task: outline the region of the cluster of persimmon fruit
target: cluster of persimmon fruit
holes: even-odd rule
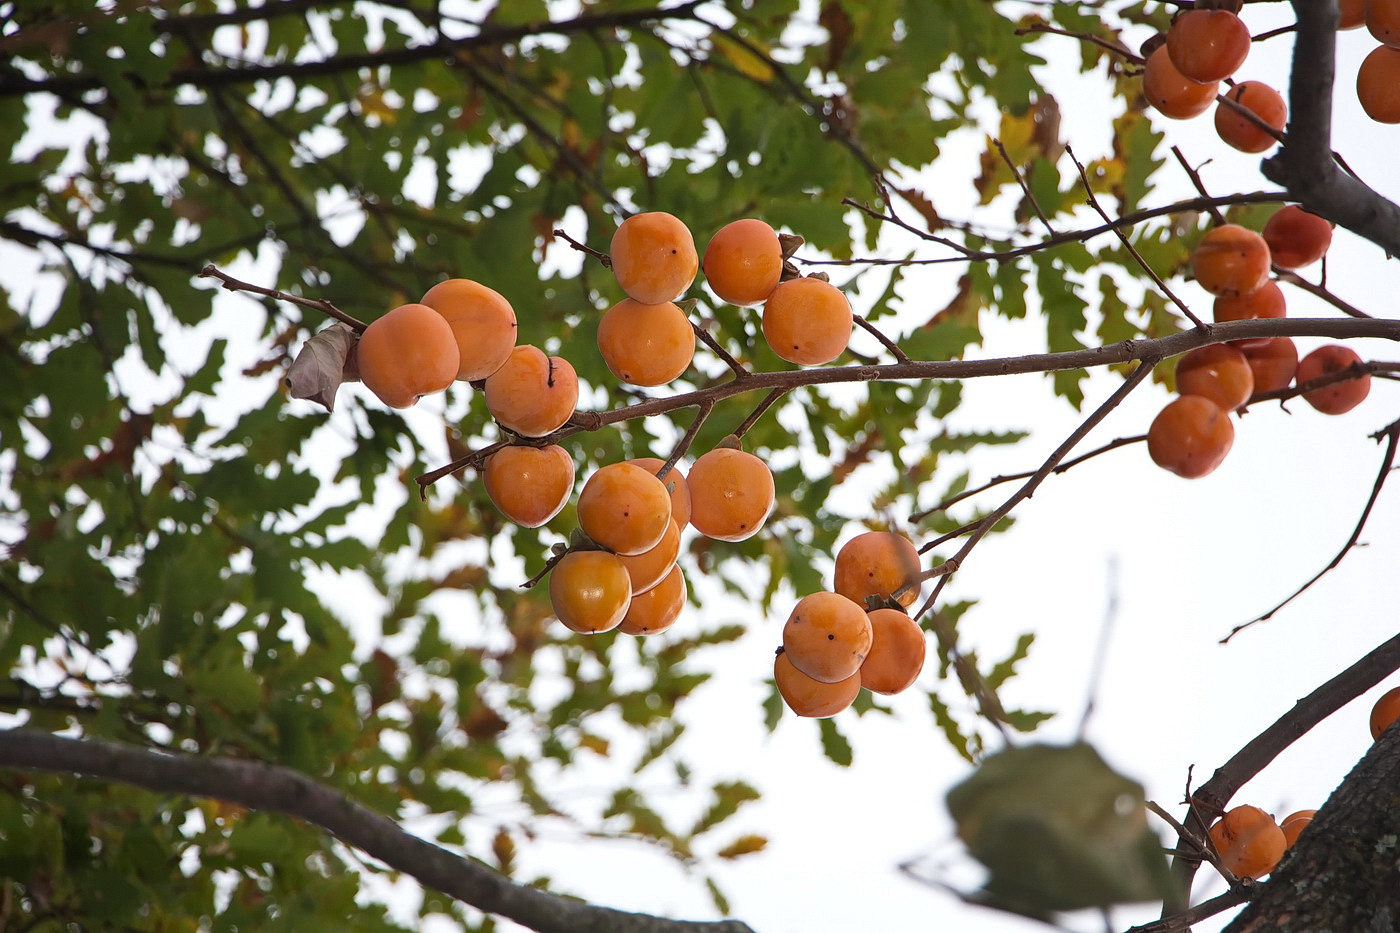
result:
[[[1208,830],[1209,838],[1222,866],[1238,877],[1258,879],[1270,873],[1316,814],[1316,809],[1298,810],[1278,820],[1258,806],[1243,804],[1226,811]],[[1370,730],[1373,741],[1400,719],[1400,687],[1395,687],[1383,694],[1373,706],[1369,719]]]
[[[1253,39],[1240,15],[1242,0],[1196,0],[1195,4],[1178,14],[1165,34],[1156,35],[1144,43],[1143,92],[1149,104],[1168,118],[1182,120],[1198,116],[1215,104],[1214,122],[1219,138],[1240,151],[1259,154],[1271,148],[1281,136],[1287,123],[1287,104],[1274,87],[1258,80],[1233,81],[1233,76],[1246,61]],[[1400,124],[1400,0],[1342,0],[1339,27],[1347,30],[1365,25],[1380,44],[1363,59],[1356,76],[1356,93],[1363,110],[1376,122]],[[1222,97],[1219,85],[1228,85]]]
[[[906,611],[920,596],[920,561],[917,549],[907,537],[894,531],[865,531],[846,542],[836,553],[831,590],[813,592],[799,599],[783,626],[782,643],[774,655],[774,680],[783,702],[798,716],[828,718],[851,706],[862,688],[885,696],[900,693],[915,683],[924,665],[926,646],[924,631]]]
[[[1301,397],[1315,409],[1326,414],[1342,414],[1357,406],[1369,393],[1371,376],[1360,369],[1362,361],[1352,349],[1336,343],[1320,346],[1301,358],[1291,337],[1243,339],[1199,348],[1183,355],[1176,361],[1175,380],[1178,395],[1154,418],[1147,435],[1148,452],[1156,464],[1185,478],[1201,478],[1218,467],[1233,446],[1235,430],[1230,416],[1255,395],[1336,376],[1337,380],[1306,390]],[[1285,317],[1286,299],[1272,269],[1295,270],[1322,260],[1332,241],[1332,225],[1325,219],[1290,203],[1271,214],[1260,233],[1238,224],[1220,224],[1206,233],[1191,253],[1191,269],[1197,283],[1214,297],[1213,314],[1215,322]],[[1339,374],[1351,370],[1355,378],[1342,378]]]
[[[557,516],[573,495],[577,474],[570,454],[550,438],[575,415],[580,383],[571,362],[531,345],[516,345],[516,313],[506,297],[475,280],[455,277],[433,286],[416,302],[398,306],[365,327],[355,350],[359,377],[389,407],[406,408],[460,380],[478,387],[505,440],[484,458],[480,471],[486,492],[504,515],[524,527],[539,527]],[[678,563],[682,534],[688,527],[711,539],[739,542],[760,531],[775,502],[775,485],[769,466],[731,437],[694,460],[687,473],[674,459],[642,458],[600,466],[583,484],[577,497],[578,530],[551,560],[548,589],[554,613],[571,630],[585,634],[617,630],[636,635],[661,633],[678,619],[687,599],[687,585]],[[703,265],[690,230],[678,217],[660,211],[630,215],[616,227],[605,260],[624,296],[599,318],[596,345],[611,374],[629,386],[666,386],[691,367],[696,348],[696,325],[677,302],[693,286]],[[844,293],[821,275],[801,277],[788,260],[802,240],[781,236],[763,220],[746,218],[725,225],[713,235],[703,254],[704,281],[720,300],[740,306],[761,305],[762,334],[779,358],[804,366],[827,364],[846,350],[855,319]]]

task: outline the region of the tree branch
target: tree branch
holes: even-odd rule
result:
[[[568,20],[535,22],[512,25],[483,25],[474,36],[454,40],[442,38],[420,45],[335,56],[313,61],[292,60],[265,64],[217,68],[175,68],[159,86],[167,89],[188,86],[205,89],[292,77],[302,81],[310,77],[360,71],[364,69],[417,64],[434,60],[449,60],[461,52],[501,46],[542,35],[568,35],[598,30],[621,29],[677,19],[697,19],[694,10],[706,0],[689,0],[674,7],[583,14]],[[33,79],[15,71],[0,76],[0,98],[43,92],[61,95],[104,88],[106,83],[102,76],[81,73]]]
[[[1297,20],[1289,94],[1289,123],[1287,137],[1274,156],[1264,161],[1260,169],[1266,178],[1284,187],[1304,207],[1381,246],[1391,255],[1400,254],[1400,208],[1338,165],[1331,148],[1332,96],[1336,66],[1336,30],[1339,14],[1336,0],[1291,0]]]
[[[1206,815],[1221,811],[1241,786],[1260,772],[1289,746],[1331,715],[1400,668],[1400,635],[1395,635],[1299,701],[1290,710],[1241,748],[1189,797],[1191,806],[1184,822],[1189,837],[1179,839],[1179,846],[1191,845],[1191,834],[1198,839],[1206,836],[1209,819]],[[1198,860],[1178,857],[1173,860],[1173,871],[1183,892],[1188,891],[1199,864]]]
[[[600,907],[513,882],[485,865],[407,833],[399,824],[298,771],[258,761],[161,753],[102,739],[73,739],[25,728],[0,730],[0,768],[80,775],[136,785],[158,793],[191,795],[228,801],[255,810],[287,814],[320,827],[339,840],[441,892],[488,913],[508,918],[540,933],[752,933],[747,924],[734,920],[711,922],[680,921]]]

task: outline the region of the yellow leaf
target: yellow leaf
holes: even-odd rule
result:
[[[712,38],[715,50],[744,76],[758,82],[768,82],[774,78],[774,71],[768,60],[751,50],[749,46],[761,48],[758,44],[749,39],[744,45],[724,34],[716,33]],[[762,49],[763,54],[767,55],[767,49]]]

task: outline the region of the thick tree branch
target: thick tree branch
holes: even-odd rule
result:
[[[1400,928],[1400,808],[1397,804],[1397,776],[1400,772],[1400,727],[1393,726],[1380,736],[1319,811],[1252,902],[1225,929],[1225,933],[1313,933],[1317,931],[1388,931]]]
[[[1274,156],[1264,161],[1260,170],[1270,180],[1284,187],[1302,206],[1379,245],[1392,255],[1400,255],[1400,208],[1339,166],[1331,147],[1332,97],[1336,66],[1336,30],[1339,14],[1336,0],[1292,0],[1297,22],[1289,94],[1289,121],[1287,137]]]
[[[101,739],[66,738],[33,729],[20,728],[0,731],[0,768],[82,775],[132,784],[155,792],[214,798],[256,810],[286,814],[318,826],[341,841],[443,893],[490,914],[508,918],[540,933],[752,933],[741,921],[696,922],[680,921],[600,907],[513,882],[478,861],[463,857],[410,834],[394,822],[304,774],[288,768],[255,761],[161,753]]]
[[[1289,746],[1331,715],[1400,668],[1400,635],[1396,635],[1297,702],[1291,709],[1239,750],[1191,795],[1191,806],[1184,823],[1187,830],[1198,839],[1204,838],[1212,815],[1222,810],[1241,786],[1260,772]],[[1196,860],[1178,857],[1172,863],[1181,891],[1187,891],[1200,863]],[[1194,843],[1189,837],[1179,840],[1178,848],[1186,850]]]
[[[934,379],[965,379],[1014,374],[1041,373],[1170,358],[1201,346],[1241,339],[1282,336],[1314,336],[1344,339],[1367,337],[1400,340],[1400,321],[1379,319],[1319,318],[1280,318],[1247,320],[1208,325],[1160,338],[1133,340],[1081,350],[979,360],[914,361],[877,365],[841,366],[755,373],[687,393],[654,398],[605,412],[579,412],[550,440],[557,440],[579,432],[600,430],[604,426],[708,404],[755,391],[847,383]],[[415,478],[423,488],[473,462],[472,454]]]

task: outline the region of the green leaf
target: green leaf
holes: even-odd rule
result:
[[[985,758],[974,774],[948,791],[947,806],[970,853],[992,873],[986,887],[988,902],[1004,909],[1046,920],[1057,912],[1165,899],[1173,887],[1161,844],[1149,828],[1142,786],[1114,772],[1089,744],[1065,746],[1033,745],[1012,747]]]
[[[853,752],[850,744],[831,718],[818,719],[819,730],[823,752],[829,760],[844,767],[849,767],[853,760]]]

